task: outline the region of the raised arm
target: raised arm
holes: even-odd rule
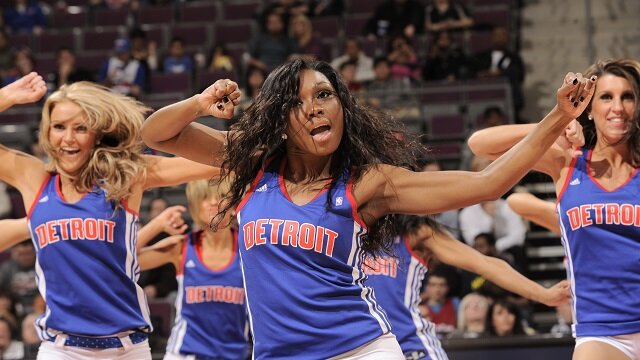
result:
[[[222,152],[226,141],[226,132],[219,131],[193,121],[202,116],[211,115],[219,118],[232,119],[235,106],[239,104],[240,93],[236,83],[229,80],[218,80],[201,93],[179,102],[160,109],[150,116],[143,125],[142,132],[142,139],[149,147],[209,165],[220,165]]]
[[[182,256],[183,242],[186,236],[180,235],[176,235],[164,239],[153,245],[138,250],[138,261],[141,271],[144,271],[156,268],[165,264],[172,263],[177,270],[179,267]]]
[[[45,81],[34,71],[11,83],[0,89],[0,112],[1,112],[15,105],[22,104],[32,103],[40,100],[47,90]]]
[[[504,289],[512,292],[531,300],[543,303],[549,306],[557,306],[569,300],[570,296],[568,281],[562,281],[548,289],[520,274],[502,259],[485,256],[467,245],[455,239],[445,232],[434,231],[431,236],[426,239],[426,245],[439,260],[445,263],[480,275]]]
[[[508,204],[512,210],[524,218],[537,224],[544,227],[555,234],[560,236],[560,231],[558,222],[558,218],[555,206],[553,202],[542,200],[529,193],[514,193],[507,198]]]
[[[581,76],[569,73],[558,92],[558,105],[518,143],[480,172],[449,171],[429,172],[414,172],[387,165],[376,166],[369,171],[353,191],[359,206],[359,210],[365,221],[391,213],[418,214],[432,214],[463,207],[483,201],[496,199],[512,187],[532,168],[570,123],[576,117],[584,110],[593,94],[595,80],[583,81]],[[570,100],[576,92],[584,90],[585,101],[574,105]]]
[[[31,237],[28,226],[27,220],[25,217],[20,219],[8,219],[0,220],[0,233],[2,233],[2,236],[0,236],[0,252],[4,251],[21,242],[30,238]]]
[[[220,175],[220,168],[203,164],[180,157],[146,156],[147,164],[147,173],[146,180],[144,184],[145,189],[160,187],[174,186],[194,180],[205,179],[211,179]]]
[[[138,231],[138,235],[136,247],[138,250],[142,248],[155,237],[161,233],[164,232],[170,235],[178,235],[182,234],[187,230],[188,226],[182,217],[182,213],[186,211],[185,207],[181,205],[176,205],[167,208],[158,215],[152,219]]]

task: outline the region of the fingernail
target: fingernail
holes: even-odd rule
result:
[[[570,103],[571,101],[573,103],[575,100],[574,96],[573,98],[572,96],[570,99]]]
[[[574,107],[577,107],[578,106],[578,102],[574,102],[573,106],[574,104]]]
[[[576,85],[578,82],[577,78],[573,80],[573,85]]]
[[[582,95],[579,99],[580,102],[583,102],[584,101],[584,97]]]
[[[229,102],[231,100],[226,96],[225,95],[222,99],[222,100],[225,104]]]
[[[595,82],[597,80],[597,76],[595,75],[594,75],[590,78],[591,80],[591,81]]]
[[[224,105],[221,103],[217,103],[216,107],[220,110],[224,110]]]

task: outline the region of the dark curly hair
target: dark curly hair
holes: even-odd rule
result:
[[[287,127],[290,110],[297,105],[299,94],[299,75],[304,70],[314,70],[325,75],[335,90],[343,109],[344,119],[344,132],[340,143],[333,155],[330,168],[331,182],[331,189],[342,179],[346,169],[352,170],[352,181],[356,184],[369,165],[388,164],[415,170],[417,157],[426,150],[411,134],[405,132],[402,123],[383,113],[358,104],[337,72],[328,63],[316,61],[294,60],[278,67],[269,75],[254,102],[228,133],[226,150],[223,161],[223,179],[233,174],[231,189],[218,215],[211,223],[215,227],[225,213],[238,205],[252,182],[269,157],[281,157],[285,155],[285,143],[281,136]],[[363,250],[369,255],[374,256],[391,253],[396,215],[388,215],[377,220],[362,239]],[[331,199],[332,190],[327,192],[327,198]]]
[[[631,156],[631,162],[634,167],[640,166],[640,64],[637,60],[629,59],[617,59],[611,60],[599,61],[591,66],[585,71],[584,75],[587,79],[594,75],[600,77],[605,74],[609,74],[626,79],[632,86],[636,107],[633,116],[633,126],[631,130],[621,142],[628,142]],[[588,119],[588,116],[591,111],[591,102],[578,119],[583,128],[583,132],[585,137],[585,147],[591,149],[596,145],[597,137],[594,121]]]

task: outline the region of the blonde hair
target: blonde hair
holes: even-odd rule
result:
[[[297,21],[301,21],[304,25],[305,31],[304,35],[308,35],[312,34],[313,30],[311,21],[310,20],[306,15],[302,14],[298,14],[293,16],[290,20],[289,25],[289,33],[290,37],[295,38],[296,38],[296,34],[294,32],[294,28],[293,24]]]
[[[75,180],[75,187],[80,192],[90,192],[96,184],[105,190],[107,199],[118,202],[129,197],[132,193],[132,182],[146,175],[144,159],[141,155],[143,146],[140,133],[145,116],[151,109],[131,98],[113,92],[107,88],[93,83],[83,81],[69,85],[65,85],[51,95],[44,104],[40,126],[39,140],[44,150],[52,160],[46,170],[58,172]],[[96,134],[97,142],[89,159],[78,175],[72,176],[63,171],[59,166],[57,156],[49,140],[49,135],[51,124],[51,114],[55,106],[63,102],[70,102],[80,107],[86,119],[88,129]]]
[[[202,228],[208,227],[211,223],[202,223],[199,212],[201,202],[212,197],[213,196],[220,202],[226,197],[231,187],[231,178],[225,178],[220,181],[216,180],[197,180],[187,183],[186,190],[186,195],[188,204],[188,208],[192,219],[196,224]]]
[[[462,331],[466,331],[467,325],[466,318],[464,313],[467,307],[473,298],[478,298],[488,312],[489,303],[486,297],[480,294],[472,292],[463,297],[459,304],[457,318],[457,329]]]

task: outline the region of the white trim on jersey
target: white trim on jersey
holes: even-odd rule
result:
[[[51,339],[56,335],[49,333],[46,329],[46,322],[51,314],[50,308],[46,306],[45,313],[39,316],[36,320],[34,324],[37,332],[40,339],[44,341]],[[36,253],[35,269],[37,286],[40,294],[43,299],[46,299],[47,289],[46,283],[46,279],[43,271],[40,265],[38,257]],[[32,241],[35,249],[39,249],[38,244],[35,243],[35,239],[37,239],[32,232],[32,228],[30,219],[28,219],[28,226]]]
[[[353,283],[361,288],[361,297],[367,305],[370,313],[378,322],[383,332],[386,333],[390,331],[391,326],[386,314],[375,299],[374,290],[363,283],[367,276],[361,269],[364,261],[365,254],[360,245],[360,237],[365,231],[363,227],[355,221],[353,221],[354,227],[352,234],[352,244],[351,251],[348,258],[348,264],[353,267],[352,275]]]
[[[175,320],[167,345],[167,352],[179,354],[183,343],[186,332],[186,321],[182,317],[182,303],[184,296],[184,274],[176,275],[176,279],[178,284],[177,294],[175,302]],[[188,242],[188,239],[184,240]]]
[[[422,343],[428,354],[430,359],[435,360],[447,360],[448,358],[441,345],[436,333],[434,324],[424,319],[419,311],[417,306],[420,302],[420,292],[423,280],[428,270],[421,262],[412,256],[410,261],[405,288],[405,305],[409,310],[416,329],[416,334]]]
[[[253,343],[255,344],[256,341],[255,336],[255,332],[253,326],[253,322],[250,304],[248,296],[247,291],[245,291],[246,312],[249,321],[248,322],[249,327]],[[243,280],[243,284],[246,284],[245,273],[244,271],[245,267],[243,263],[242,255],[242,251],[238,248],[238,253],[240,260],[240,267],[242,275]],[[236,215],[236,220],[238,224],[241,224],[241,210]],[[252,359],[255,359],[255,354],[256,353],[252,352]]]
[[[574,277],[574,272],[573,267],[571,250],[569,244],[565,225],[563,222],[562,216],[558,216],[561,234],[560,238],[564,249],[566,260],[566,268],[567,278],[569,282],[570,286],[570,291],[572,299],[572,311],[573,323],[571,327],[572,329],[572,335],[576,338],[576,325],[578,324],[577,313],[577,302],[576,291],[575,287],[576,283]],[[558,203],[556,207],[557,214],[563,214],[562,209],[560,204]]]
[[[144,291],[141,286],[136,283],[139,277],[139,266],[137,260],[137,253],[136,249],[138,216],[125,210],[125,217],[126,221],[125,228],[125,240],[127,255],[126,253],[125,269],[126,273],[132,281],[135,287],[138,306],[145,321],[151,327],[152,325],[148,303]]]

